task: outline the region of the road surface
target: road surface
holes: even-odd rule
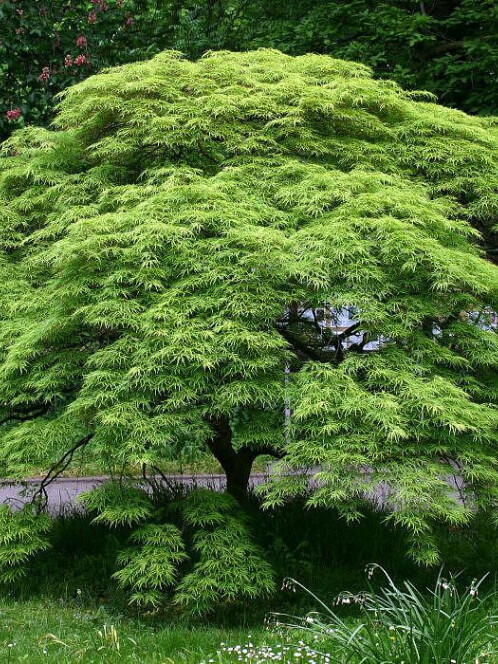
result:
[[[91,490],[111,478],[105,477],[96,477],[59,478],[47,487],[49,513],[55,516],[84,511],[83,507],[76,498],[82,493]],[[33,494],[40,486],[41,478],[26,479],[23,483],[14,483],[6,481],[0,481],[0,504],[9,504],[14,509],[18,509],[28,502]],[[191,488],[202,487],[219,491],[224,489],[226,482],[225,474],[206,474],[190,475],[166,475],[163,480],[159,475],[154,478],[160,484],[166,482],[171,485],[182,486]],[[365,496],[376,506],[382,508],[389,504],[389,496],[392,492],[386,484],[381,484]],[[451,477],[446,479],[453,490],[453,497],[457,502],[462,503],[462,479],[457,477]],[[265,473],[253,473],[250,478],[250,486],[254,487],[264,482],[269,476]],[[137,478],[137,484],[148,486],[141,478]]]
[[[105,477],[80,477],[78,478],[59,478],[47,487],[48,503],[48,511],[54,515],[60,515],[82,510],[82,506],[78,503],[77,498],[79,494],[93,489],[111,478]],[[23,483],[13,483],[5,481],[0,481],[0,504],[7,503],[15,509],[28,502],[35,491],[39,488],[41,479],[37,478],[26,479]],[[166,476],[168,482],[176,486],[201,487],[210,488],[216,490],[222,490],[226,482],[224,475],[212,474],[204,475],[170,475]],[[263,482],[266,477],[262,472],[251,475],[250,484],[253,487]],[[155,478],[160,484],[162,480],[160,477]],[[137,482],[144,483],[140,477]]]

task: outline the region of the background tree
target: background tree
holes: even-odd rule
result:
[[[496,76],[498,60],[498,7],[494,0],[383,0],[379,2],[370,0],[327,0],[277,3],[257,2],[246,3],[241,0],[237,9],[232,9],[230,2],[213,3],[215,7],[226,7],[218,10],[217,21],[224,17],[218,28],[222,43],[218,46],[234,49],[273,46],[293,55],[310,52],[327,53],[336,57],[359,61],[371,66],[378,76],[391,78],[406,88],[428,90],[436,94],[441,103],[473,113],[497,114],[498,98],[492,82]],[[179,29],[180,50],[189,49],[202,16],[206,16],[210,11],[195,1]]]
[[[495,0],[382,0],[288,0],[284,2],[233,0],[55,0],[34,3],[21,0],[4,0],[0,5],[1,40],[0,49],[0,137],[4,137],[21,124],[48,124],[53,116],[53,100],[56,93],[105,67],[146,58],[165,48],[173,48],[195,58],[212,49],[242,50],[271,46],[293,55],[317,52],[362,62],[372,67],[378,76],[392,78],[406,88],[428,90],[437,95],[441,103],[473,113],[492,114],[498,111],[498,98],[494,82],[498,66],[498,8]]]
[[[178,582],[188,554],[194,567],[181,581],[177,601],[204,608],[209,597],[231,597],[236,574],[248,597],[270,591],[271,575],[242,515],[250,470],[257,455],[278,458],[264,499],[270,507],[302,493],[311,505],[331,505],[348,519],[359,517],[365,494],[389,485],[388,516],[412,534],[412,555],[428,563],[438,558],[430,532],[434,522],[466,523],[478,512],[497,509],[497,336],[490,316],[497,310],[498,270],[485,255],[481,228],[491,235],[497,217],[498,137],[494,120],[469,117],[403,91],[393,81],[375,81],[367,67],[314,54],[293,58],[268,49],[247,53],[216,52],[193,63],[172,52],[90,78],[65,92],[55,131],[29,128],[5,142],[0,167],[0,283],[1,295],[0,354],[1,458],[5,475],[22,478],[40,466],[49,470],[31,505],[18,516],[3,514],[4,544],[18,534],[21,559],[43,544],[44,489],[70,463],[77,450],[86,449],[96,466],[120,479],[85,498],[101,523],[135,525],[139,528],[122,562],[133,566],[118,577],[125,586],[135,579],[135,598],[156,602],[162,591]],[[208,449],[223,467],[231,497],[203,494],[183,506],[184,532],[192,534],[192,553],[185,552],[180,533],[167,528],[171,516],[126,478],[126,468],[139,468],[151,486],[164,461]],[[214,564],[216,550],[229,546],[237,570]],[[458,501],[448,475],[463,480]],[[154,540],[170,551],[154,561]],[[350,323],[339,326],[345,308],[350,308]]]
[[[14,129],[25,124],[48,125],[53,118],[54,98],[57,93],[105,67],[146,58],[156,53],[169,34],[165,27],[173,22],[171,3],[148,0],[50,0],[44,2],[30,2],[22,0],[3,0],[0,4],[0,106],[0,138],[5,138]]]

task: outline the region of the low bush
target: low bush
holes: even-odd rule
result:
[[[345,592],[339,595],[332,608],[314,595],[300,583],[292,579],[286,580],[285,586],[294,590],[298,587],[314,597],[320,607],[320,612],[309,613],[304,619],[292,619],[277,613],[274,618],[277,625],[301,631],[305,629],[309,638],[318,639],[332,651],[339,652],[337,656],[330,655],[330,662],[361,664],[486,664],[497,651],[498,610],[495,592],[479,597],[479,590],[485,579],[476,580],[463,591],[459,589],[455,578],[445,579],[440,573],[433,590],[422,592],[409,580],[398,586],[380,565],[369,565],[368,570],[369,579],[379,569],[388,585],[375,592],[371,586],[369,591],[356,594]],[[360,619],[352,623],[340,615],[339,605],[355,605],[359,607]]]
[[[175,588],[169,583],[173,577],[183,581],[184,599],[189,598],[190,609],[197,608],[223,624],[237,625],[249,613],[252,625],[261,624],[267,612],[277,610],[303,613],[312,608],[308,595],[264,592],[264,601],[256,597],[243,574],[237,581],[235,568],[229,562],[241,556],[247,561],[245,568],[260,587],[271,572],[278,585],[286,575],[296,578],[313,592],[333,597],[344,587],[358,593],[364,585],[363,570],[371,559],[381,560],[394,580],[408,578],[421,587],[433,584],[437,570],[418,566],[405,557],[406,541],[404,533],[385,521],[383,514],[370,508],[359,522],[347,524],[333,510],[324,508],[305,508],[305,499],[295,499],[284,507],[261,512],[256,498],[248,505],[244,520],[237,520],[239,536],[230,538],[226,528],[236,515],[232,510],[232,501],[219,494],[212,494],[213,503],[206,514],[198,512],[200,508],[198,492],[192,492],[188,501],[182,487],[155,495],[154,511],[163,516],[149,531],[145,523],[138,530],[140,540],[133,536],[133,528],[126,523],[110,528],[98,515],[104,513],[93,504],[89,513],[69,514],[53,520],[47,538],[51,548],[28,561],[25,578],[11,580],[3,586],[16,599],[30,599],[45,595],[51,598],[75,597],[79,588],[88,599],[99,597],[118,612],[129,612],[128,602],[132,596],[143,605],[159,605],[161,615],[178,612],[180,606],[171,603]],[[478,528],[440,529],[438,537],[446,569],[464,571],[460,579],[463,584],[496,568],[497,543],[483,519]],[[177,560],[176,546],[156,553],[150,538],[163,540],[164,520],[170,521],[172,531],[181,530],[187,556]],[[158,572],[156,556],[172,556],[171,579]],[[203,592],[194,593],[193,581],[202,578]],[[252,563],[256,554],[262,563],[260,571]],[[376,589],[379,583],[375,577],[372,582]]]

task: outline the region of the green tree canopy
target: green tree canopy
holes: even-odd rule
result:
[[[413,554],[426,561],[435,559],[430,527],[435,522],[466,523],[476,511],[493,509],[498,497],[497,418],[497,337],[490,320],[498,305],[498,270],[484,253],[498,215],[498,134],[495,122],[438,106],[424,95],[405,92],[393,82],[375,80],[367,67],[318,55],[291,57],[270,49],[246,53],[214,52],[193,63],[170,51],[147,62],[112,69],[70,88],[62,99],[55,131],[31,128],[16,133],[4,146],[0,167],[1,220],[0,225],[0,345],[1,461],[4,475],[21,477],[36,467],[52,468],[47,483],[85,445],[101,469],[139,467],[149,476],[165,461],[199,450],[209,449],[226,471],[229,491],[242,503],[252,462],[263,453],[278,459],[264,497],[268,505],[283,504],[289,496],[306,493],[310,505],[333,505],[348,519],[358,516],[364,494],[384,483],[393,491],[388,500],[391,518],[413,534]],[[185,553],[174,532],[146,528],[157,519],[147,495],[111,486],[86,499],[106,523],[139,523],[134,546],[141,542],[149,556],[154,541],[172,542],[169,564],[179,564]],[[220,542],[233,541],[205,502],[195,498],[184,516],[192,526],[214,527]],[[247,523],[236,538],[240,556],[254,573],[256,553],[244,539]],[[463,481],[461,501],[446,479],[456,473]],[[196,544],[203,564],[212,541]],[[174,580],[174,573],[152,585],[153,593]],[[220,505],[235,520],[236,502]],[[346,308],[350,310],[349,324],[338,325]],[[185,579],[202,578],[201,567]],[[42,491],[34,505],[43,512]],[[184,583],[179,598],[189,597]]]

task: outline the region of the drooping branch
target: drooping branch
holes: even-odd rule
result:
[[[316,361],[320,361],[321,359],[320,354],[308,345],[307,345],[298,339],[297,336],[290,331],[282,327],[277,327],[279,332],[289,343],[294,350],[299,353],[303,355],[306,359]]]
[[[48,498],[47,489],[66,469],[71,463],[76,451],[86,446],[94,436],[93,432],[81,439],[60,458],[49,470],[41,482],[39,487],[32,497],[32,504],[37,504],[37,512],[40,513],[45,509],[48,503]]]
[[[157,473],[161,478],[162,482],[172,491],[176,488],[174,483],[171,479],[166,476],[158,466],[152,465],[151,464],[151,469]]]
[[[143,463],[141,467],[143,480],[150,488],[152,492],[152,493],[156,492],[158,488],[157,483],[154,478],[151,478],[147,473],[147,464]]]
[[[5,417],[0,420],[0,425],[6,424],[10,422],[23,422],[28,421],[36,417],[38,417],[47,413],[50,407],[48,404],[44,406],[35,409],[12,413]]]

